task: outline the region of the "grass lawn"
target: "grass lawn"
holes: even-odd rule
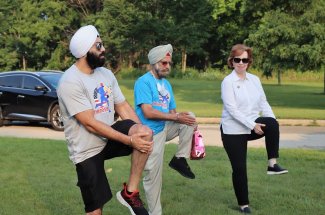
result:
[[[83,214],[83,205],[79,191],[76,185],[76,175],[74,166],[68,159],[68,152],[64,141],[9,138],[0,137],[1,154],[0,159],[0,215],[78,215]],[[280,163],[289,170],[289,174],[278,176],[266,176],[266,153],[264,149],[256,149],[250,148],[248,152],[248,165],[251,208],[256,215],[261,214],[268,215],[272,214],[299,215],[312,214],[317,215],[325,214],[325,170],[325,151],[296,149],[288,149],[280,151],[281,158]],[[176,148],[176,144],[166,145],[163,180],[162,201],[165,215],[209,215],[238,214],[231,179],[231,170],[229,161],[223,148],[217,147],[207,147],[207,157],[199,161],[190,161],[190,165],[196,175],[196,180],[185,179],[167,165]],[[104,215],[123,215],[128,214],[128,210],[123,206],[119,204],[115,197],[115,193],[122,188],[122,182],[127,181],[129,170],[129,157],[122,157],[107,161],[105,166],[114,197],[104,208]],[[143,190],[142,197],[145,201]]]
[[[270,82],[262,83],[269,102],[273,109],[277,118],[288,119],[325,119],[325,96],[323,93],[323,83],[319,82],[309,82],[305,83],[291,82],[284,82],[283,85],[279,86],[273,82],[269,81]],[[170,81],[173,87],[176,99],[178,111],[191,111],[200,117],[221,117],[222,107],[220,88],[221,81],[189,80],[171,79]],[[133,90],[134,80],[118,80],[122,90],[130,104],[134,106]]]

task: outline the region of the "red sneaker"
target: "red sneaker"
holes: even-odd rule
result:
[[[135,191],[131,193],[133,194],[127,194],[127,186],[124,182],[122,191],[117,192],[117,198],[120,203],[125,206],[129,209],[132,215],[149,215],[148,211],[144,208],[144,205],[141,199],[140,198],[139,191]]]

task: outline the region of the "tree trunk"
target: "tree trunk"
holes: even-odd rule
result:
[[[23,70],[26,70],[26,60],[24,55],[23,54],[22,62],[23,66]]]
[[[277,72],[278,85],[281,85],[281,73],[279,69]]]
[[[130,70],[133,66],[133,55],[131,52],[128,56],[128,67]]]
[[[323,70],[324,76],[324,95],[325,93],[325,67],[324,69],[325,66],[323,64],[321,68]]]
[[[182,72],[184,73],[186,69],[186,66],[187,56],[185,48],[183,51],[182,49],[182,65],[181,63]]]

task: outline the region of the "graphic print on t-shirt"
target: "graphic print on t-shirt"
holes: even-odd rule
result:
[[[169,97],[169,93],[168,93],[164,96],[160,94],[159,95],[159,100],[161,104],[162,108],[167,108],[168,104]]]
[[[159,99],[159,101],[154,101],[152,104],[152,106],[162,107],[160,108],[164,109],[168,109],[170,97],[170,95],[168,91],[167,92],[164,96],[159,93],[158,97]]]
[[[96,113],[109,112],[111,112],[111,110],[109,106],[109,97],[111,96],[112,92],[111,87],[108,87],[106,86],[102,83],[100,83],[100,87],[95,88],[94,93],[94,100],[96,105],[95,108]]]

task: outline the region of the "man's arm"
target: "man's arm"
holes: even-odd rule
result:
[[[178,113],[177,114],[176,109],[170,110],[169,113],[164,113],[157,110],[152,107],[152,105],[148,104],[142,104],[141,107],[145,117],[149,119],[156,120],[174,121],[182,124],[193,125],[196,123],[196,119],[191,114],[187,112],[182,112]]]
[[[96,120],[94,116],[95,112],[94,110],[86,110],[75,115],[75,117],[79,123],[81,123],[89,132],[105,137],[109,139],[118,140],[123,143],[127,145],[130,145],[130,137],[111,128],[111,127],[104,123],[98,120]]]
[[[100,121],[95,119],[94,114],[95,114],[94,110],[87,110],[77,114],[74,116],[77,120],[80,123],[90,132],[107,138],[109,139],[118,141],[130,146],[142,152],[146,152],[150,151],[151,147],[151,142],[147,141],[140,137],[143,137],[149,135],[147,132],[141,132],[134,134],[131,136],[129,136],[115,130],[108,125]],[[133,142],[132,140],[133,137]]]
[[[137,123],[141,123],[140,119],[139,119],[134,110],[129,104],[127,101],[124,101],[124,102],[117,104],[115,104],[114,108],[117,113],[121,118],[122,119],[130,119]]]
[[[172,110],[168,113],[164,113],[153,108],[152,105],[148,104],[141,104],[141,108],[144,114],[144,115],[147,119],[158,120],[173,121],[177,121],[178,119],[178,115],[176,112],[176,110]]]

